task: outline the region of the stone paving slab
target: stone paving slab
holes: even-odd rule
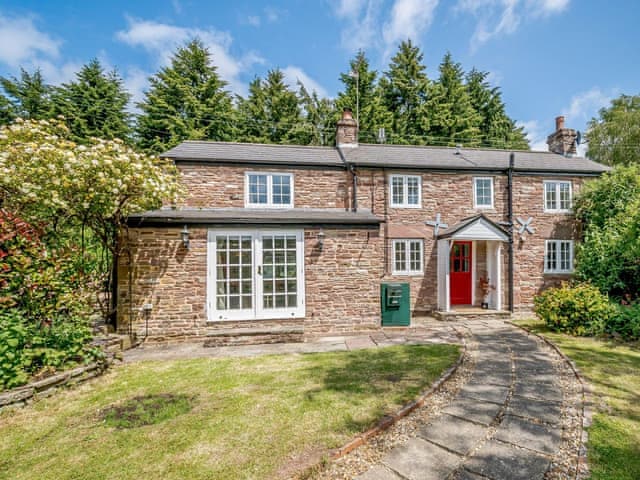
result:
[[[542,479],[550,463],[549,459],[527,450],[521,449],[493,440],[486,444],[464,464],[464,468],[494,480],[525,480]]]
[[[542,372],[551,373],[555,373],[555,369],[553,363],[549,360],[532,359],[528,357],[526,358],[516,358],[514,362],[515,364],[515,368],[520,370],[527,371]]]
[[[559,403],[562,402],[563,395],[561,386],[554,382],[534,382],[530,379],[524,380],[517,377],[514,387],[513,396],[523,397]]]
[[[384,457],[383,463],[404,477],[410,480],[442,480],[452,473],[460,463],[460,457],[420,438],[412,438],[406,443],[394,449]]]
[[[463,469],[459,470],[461,471],[456,472],[456,474],[454,477],[455,480],[486,480],[486,478]]]
[[[377,465],[372,468],[366,472],[356,477],[355,476],[355,480],[402,480],[402,478],[387,468],[386,467]]]
[[[506,400],[510,389],[506,386],[502,386],[486,384],[482,382],[476,383],[468,383],[461,388],[457,398],[464,399],[471,399],[490,402],[502,405]]]
[[[481,368],[475,372],[473,378],[481,379],[483,383],[505,386],[510,386],[512,382],[512,373],[509,371],[493,371]]]
[[[559,446],[561,438],[561,434],[557,429],[543,425],[535,424],[521,418],[508,415],[507,414],[495,433],[495,438],[500,440],[543,453],[550,454],[554,454]]]
[[[506,414],[528,418],[551,424],[558,424],[560,420],[561,410],[561,405],[558,403],[513,396],[506,410]]]
[[[370,338],[372,337],[368,336],[358,336],[350,337],[346,338],[345,342],[347,350],[352,350],[370,348],[376,348],[376,343]]]
[[[541,383],[547,383],[554,382],[558,378],[556,373],[544,373],[527,370],[516,369],[516,378],[517,378],[524,382]]]
[[[437,444],[462,455],[466,455],[476,444],[486,436],[487,430],[485,426],[470,422],[460,418],[454,417],[444,414],[428,425],[420,428],[418,434],[421,437],[429,441]]]
[[[487,372],[505,372],[510,374],[512,368],[512,364],[509,358],[503,359],[497,359],[481,360],[477,361],[475,373],[481,375]]]
[[[503,406],[492,403],[469,399],[456,399],[447,407],[442,411],[445,413],[486,425],[490,425],[495,419]]]

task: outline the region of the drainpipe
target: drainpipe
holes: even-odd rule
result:
[[[357,176],[356,172],[355,167],[352,163],[349,163],[349,169],[352,175],[352,210],[353,212],[357,212],[358,205],[357,202]]]
[[[509,288],[509,297],[508,301],[509,305],[509,310],[512,314],[514,311],[514,252],[513,229],[513,173],[515,161],[515,154],[511,152],[509,159],[509,167],[507,171],[508,177],[508,217],[507,215],[509,238],[508,278]]]

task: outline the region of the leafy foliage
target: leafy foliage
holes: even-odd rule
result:
[[[597,287],[586,283],[572,285],[565,283],[561,287],[548,289],[535,298],[535,312],[553,330],[580,336],[599,334],[603,332],[607,323],[616,315],[616,307],[610,302],[608,297],[600,292]]]
[[[598,119],[592,119],[588,127],[588,156],[595,161],[608,165],[627,165],[639,162],[640,156],[640,96],[622,95],[612,101],[610,106],[600,110]]]
[[[178,49],[171,59],[171,63],[150,78],[150,88],[145,94],[145,98],[138,106],[142,112],[138,118],[136,130],[139,146],[145,150],[154,153],[161,153],[184,140],[232,140],[233,122],[233,113],[231,96],[225,89],[227,83],[220,79],[209,52],[202,42],[197,39]]]
[[[12,120],[16,117],[38,120],[48,118],[51,114],[51,86],[46,84],[41,72],[37,68],[32,74],[24,69],[21,69],[20,78],[12,77],[10,78],[0,77],[0,84],[8,96],[9,105],[0,108],[6,111],[7,120]]]

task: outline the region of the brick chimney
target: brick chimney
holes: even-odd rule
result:
[[[353,148],[358,146],[358,126],[356,121],[353,117],[351,109],[345,108],[342,114],[342,118],[337,122],[336,141],[337,148]]]
[[[555,132],[547,137],[547,142],[549,151],[566,156],[574,156],[577,152],[577,132],[573,129],[566,128],[564,123],[565,119],[563,115],[556,117],[556,128]]]

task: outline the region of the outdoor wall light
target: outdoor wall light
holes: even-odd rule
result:
[[[326,235],[322,229],[318,232],[317,239],[317,245],[319,250],[322,251],[324,247],[324,242]]]
[[[190,242],[189,237],[189,233],[187,225],[185,224],[181,232],[180,231],[182,241],[184,248],[189,249],[189,244]]]

